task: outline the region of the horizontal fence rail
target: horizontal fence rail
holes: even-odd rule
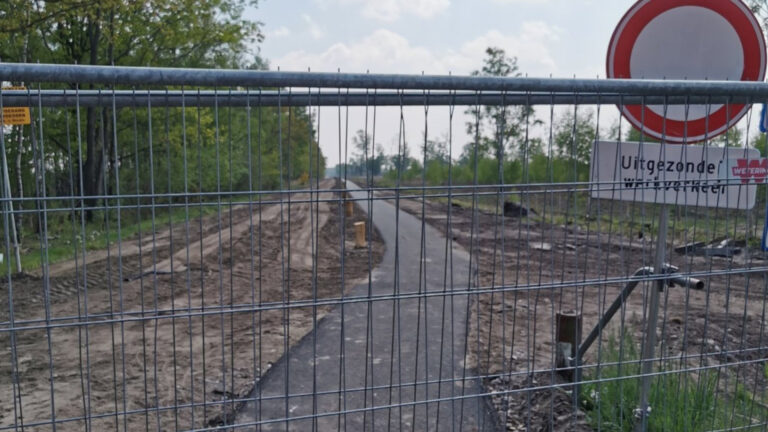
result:
[[[0,431],[39,430],[438,430],[467,431],[524,430],[765,430],[768,425],[768,259],[763,243],[768,195],[765,136],[757,132],[760,114],[754,108],[722,136],[699,117],[723,109],[726,119],[768,99],[768,84],[747,82],[524,78],[175,69],[0,63],[2,82],[27,88],[0,90],[0,208]],[[649,137],[647,119],[635,130],[615,106],[633,106],[678,120],[704,123],[705,134],[685,147]],[[606,162],[600,152],[618,143],[615,157]]]
[[[714,97],[761,97],[768,100],[768,84],[759,82],[697,81],[673,80],[576,79],[448,76],[363,74],[303,72],[281,72],[249,70],[212,70],[169,68],[127,67],[0,63],[0,75],[7,81],[43,82],[148,86],[184,86],[277,87],[385,89],[412,90],[449,90],[565,93],[607,93],[637,95],[695,96]]]
[[[739,103],[763,103],[767,98],[754,95],[746,96],[643,96],[608,93],[588,94],[479,92],[471,93],[454,91],[446,93],[368,91],[318,92],[259,90],[180,91],[176,90],[161,91],[97,90],[7,90],[3,92],[3,107],[21,107],[35,105],[46,107],[178,107],[189,105],[204,107],[225,106],[252,107],[267,106],[300,107],[315,106],[334,107],[343,106],[354,107],[377,106],[458,106],[484,105],[507,106],[522,105],[591,105],[610,104],[683,106],[692,104]]]

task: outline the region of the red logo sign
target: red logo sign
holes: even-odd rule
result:
[[[754,179],[756,184],[760,184],[764,183],[766,178],[768,175],[768,158],[764,158],[762,159],[737,159],[737,166],[732,167],[732,173],[734,177],[742,178],[741,179],[742,184],[749,184],[750,179]]]

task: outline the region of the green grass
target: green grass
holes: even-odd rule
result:
[[[153,223],[151,209],[142,209],[140,214],[129,206],[123,206],[120,211],[121,215],[120,232],[118,237],[117,210],[110,210],[107,222],[103,211],[95,211],[91,222],[85,222],[84,230],[79,212],[75,213],[74,227],[71,218],[71,213],[49,213],[48,222],[48,234],[47,257],[41,251],[41,236],[25,228],[21,249],[21,263],[24,272],[33,272],[41,268],[44,258],[50,264],[75,258],[75,253],[82,254],[83,245],[87,251],[99,250],[116,243],[119,238],[123,241],[145,235],[152,232]],[[183,223],[187,218],[187,210],[183,207],[170,208],[159,203],[155,208],[154,226],[157,231],[169,228],[169,223],[175,226]],[[188,219],[192,221],[217,213],[217,206],[205,202],[202,208],[196,203],[189,203]],[[6,260],[0,267],[0,276],[6,276],[10,267],[12,274],[16,272],[15,254],[12,247],[8,252],[3,243],[2,250]],[[37,222],[37,217],[30,214],[26,216],[27,222]],[[222,211],[226,210],[229,201],[222,201]]]
[[[660,206],[652,204],[612,202],[605,200],[590,199],[587,192],[560,192],[554,196],[540,188],[528,191],[505,192],[505,200],[519,203],[523,202],[537,212],[531,219],[540,222],[577,227],[583,231],[606,234],[610,233],[623,235],[629,238],[636,238],[641,231],[648,238],[655,238],[658,228]],[[749,247],[756,248],[760,246],[762,221],[758,216],[747,222],[742,211],[719,209],[703,209],[692,207],[682,210],[674,206],[670,206],[670,228],[668,234],[669,241],[676,244],[682,244],[702,241],[708,243],[716,239],[731,238],[735,240],[746,240]],[[477,207],[482,211],[492,213],[496,210],[495,195],[478,195]],[[421,186],[421,180],[402,181],[400,195],[421,195],[423,191],[411,188]],[[395,182],[390,177],[375,178],[376,187],[395,187]],[[472,196],[453,197],[453,201],[468,208],[472,207]],[[445,203],[448,199],[440,197],[432,200]],[[489,185],[488,190],[493,191],[493,185]],[[462,192],[469,193],[469,189]],[[759,203],[756,208],[761,208]]]
[[[83,229],[81,214],[75,211],[74,227],[71,212],[48,212],[48,231],[47,262],[51,264],[75,258],[75,254],[82,254],[83,244],[87,252],[104,249],[109,245],[113,245],[119,240],[124,241],[151,233],[153,226],[152,209],[143,207],[140,212],[132,205],[122,202],[120,210],[120,232],[118,236],[117,209],[111,209],[107,214],[102,210],[94,211],[91,223],[86,221]],[[219,208],[215,200],[204,201],[202,207],[195,196],[191,198],[187,209],[178,202],[169,208],[167,203],[155,203],[154,226],[156,231],[166,230],[171,226],[177,227],[188,219],[191,225],[190,229],[195,229],[194,224],[198,219],[218,214]],[[40,269],[45,258],[41,252],[41,236],[25,226],[21,249],[22,272],[34,272]],[[7,276],[9,267],[12,273],[16,273],[15,254],[11,244],[11,250],[7,252],[5,244],[0,244],[0,253],[3,253],[5,260],[0,267],[0,276]],[[239,194],[231,198],[232,205],[259,199],[254,196]],[[221,213],[227,211],[230,203],[230,198],[224,197],[221,201]],[[307,188],[306,184],[298,180],[291,183],[292,188]],[[26,214],[26,223],[37,222],[37,215]],[[272,195],[261,195],[262,200],[273,200],[277,198]],[[0,238],[5,239],[5,234],[0,228]]]
[[[652,409],[648,425],[648,431],[691,431],[727,429],[737,427],[746,430],[763,430],[759,427],[748,426],[764,422],[768,412],[743,385],[729,386],[728,390],[718,389],[727,371],[718,372],[711,370],[698,373],[669,373],[654,377],[651,385],[650,404]],[[639,378],[628,378],[640,375],[639,354],[639,349],[628,333],[623,339],[621,347],[613,336],[603,345],[602,362],[610,364],[587,376],[587,380],[601,379],[605,381],[583,385],[581,392],[582,403],[593,427],[604,431],[631,432],[636,421],[633,414],[639,403],[641,382]],[[679,369],[679,364],[668,364],[667,370]]]

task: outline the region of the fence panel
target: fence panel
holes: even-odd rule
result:
[[[768,84],[750,83],[407,76],[0,64],[3,82],[26,87],[0,90],[5,126],[0,127],[3,263],[0,274],[0,430],[764,430],[768,425],[768,341],[766,337],[766,256],[761,243],[768,190],[764,184],[766,141],[756,130],[758,116],[750,113],[729,133],[682,146],[647,137],[619,116],[616,104],[648,108],[658,115],[713,111],[768,100]],[[29,123],[17,125],[9,121],[19,107],[30,109]]]

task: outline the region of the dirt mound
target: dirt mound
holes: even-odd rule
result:
[[[589,424],[584,413],[574,406],[571,395],[563,388],[554,386],[565,384],[556,374],[540,373],[527,376],[502,376],[486,381],[486,388],[493,393],[492,400],[494,406],[502,419],[506,421],[507,431],[523,431],[542,432],[546,431],[567,432],[592,432],[593,428]],[[544,386],[553,386],[548,390],[527,390]]]
[[[345,286],[341,286],[340,232],[353,239],[352,222],[366,219],[358,208],[340,231],[339,207],[322,203],[294,202],[281,204],[227,207],[218,215],[167,227],[164,231],[129,242],[119,257],[116,248],[89,254],[87,260],[51,266],[50,285],[52,294],[49,313],[57,325],[47,333],[40,277],[13,278],[16,362],[8,355],[0,357],[0,426],[51,421],[53,398],[56,419],[72,419],[58,425],[60,430],[82,430],[86,426],[82,418],[88,415],[92,429],[190,429],[223,422],[238,404],[233,400],[247,395],[256,381],[290,346],[309,332],[329,307],[311,307],[311,301],[300,307],[283,307],[298,301],[337,298],[380,261],[384,249],[377,232],[371,240],[373,261],[368,263],[368,252],[347,248],[344,258]],[[0,284],[0,315],[9,313],[7,281]],[[1,332],[0,345],[11,347],[11,332]],[[310,196],[293,195],[295,201],[306,201]],[[14,384],[12,370],[18,371],[18,387]]]
[[[614,231],[596,232],[572,224],[558,225],[552,215],[513,220],[484,209],[480,210],[438,202],[426,201],[424,219],[438,229],[446,230],[447,214],[451,211],[451,237],[472,254],[472,260],[477,263],[477,284],[484,291],[474,296],[471,308],[468,367],[477,369],[481,376],[513,376],[509,380],[486,383],[496,391],[523,389],[533,384],[522,377],[554,368],[555,315],[558,311],[579,310],[583,316],[584,334],[588,333],[608,306],[619,294],[623,284],[585,284],[584,281],[627,276],[652,261],[654,248],[649,239],[628,238]],[[768,379],[757,360],[766,356],[763,278],[745,274],[728,274],[735,266],[758,267],[763,263],[741,255],[730,260],[718,257],[686,257],[679,263],[687,272],[714,273],[705,279],[706,289],[702,291],[669,288],[663,293],[657,352],[681,368],[712,367],[722,371],[730,388],[722,391],[733,392],[734,383],[750,389],[761,389],[768,385]],[[533,419],[540,415],[544,423],[530,423],[531,427],[543,425],[547,431],[551,420],[556,431],[563,424],[552,411],[574,409],[563,401],[562,392],[548,390],[515,392],[508,400],[497,399],[499,415],[507,418],[510,429],[519,431],[521,410]],[[617,315],[604,331],[604,339],[623,328],[631,330],[634,341],[642,341],[643,291],[641,286],[628,300],[622,313]],[[418,217],[422,215],[422,200],[401,200],[401,208]],[[586,356],[585,363],[594,365],[601,359],[596,342]],[[533,379],[546,387],[550,381],[548,372]],[[577,411],[562,420],[582,422]]]

